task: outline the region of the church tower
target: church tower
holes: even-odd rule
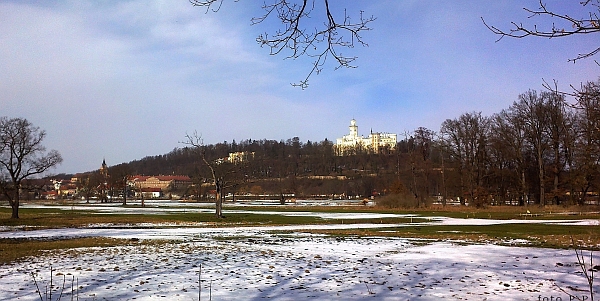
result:
[[[100,199],[102,203],[108,202],[108,167],[105,162],[104,158],[101,166],[99,170],[99,173],[101,178],[101,182],[99,186],[99,189]]]
[[[104,177],[105,179],[108,175],[108,168],[105,162],[105,160],[104,158],[101,166],[99,170],[100,175]]]

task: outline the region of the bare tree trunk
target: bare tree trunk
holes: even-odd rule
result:
[[[465,189],[464,180],[464,175],[462,167],[459,167],[460,186],[460,205],[466,205],[464,193],[464,187]]]
[[[217,218],[221,218],[223,217],[222,210],[222,180],[220,179],[215,179],[216,194],[215,199],[215,214]]]
[[[521,185],[523,202],[525,206],[528,206],[529,200],[528,202],[527,192],[526,181],[526,177],[524,169],[522,170],[521,171]]]
[[[20,200],[19,189],[19,185],[16,185],[17,189],[16,187],[12,201],[9,197],[9,202],[11,206],[12,210],[12,213],[11,218],[14,219],[18,219],[19,217],[19,210]]]
[[[537,150],[538,156],[538,174],[540,183],[539,184],[539,191],[540,195],[539,199],[540,203],[540,206],[545,206],[545,192],[544,177],[545,179],[544,171],[543,156],[542,158],[541,146],[538,146],[538,152]]]
[[[283,193],[281,190],[280,195],[280,203],[281,205],[285,205],[285,198]]]
[[[19,201],[18,197],[16,199],[10,202],[10,204],[12,208],[12,213],[11,218],[14,219],[18,219],[19,217]],[[18,195],[18,193],[16,194]]]
[[[443,197],[442,204],[444,208],[446,205],[447,196],[447,192],[445,178],[445,169],[444,160],[444,156],[445,155],[441,154],[441,158],[442,170],[441,169],[442,177],[443,195]]]
[[[417,200],[417,207],[421,207],[421,203],[419,194],[417,188],[416,174],[414,162],[412,164],[411,171],[413,183],[413,193],[415,197]]]
[[[553,171],[554,175],[553,188],[553,196],[554,194],[553,200],[555,205],[559,205],[559,194],[558,190],[559,184],[559,176],[561,168],[560,163],[560,154],[559,145],[555,144],[554,147],[554,161],[555,159]]]

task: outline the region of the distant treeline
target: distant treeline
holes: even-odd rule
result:
[[[161,175],[187,175],[199,183],[212,181],[210,171],[202,159],[202,154],[212,163],[235,152],[247,152],[253,155],[239,164],[227,162],[218,165],[220,176],[230,185],[225,185],[226,193],[248,193],[293,194],[297,196],[334,195],[367,197],[404,191],[422,203],[430,202],[433,198],[452,199],[477,205],[496,204],[569,204],[597,202],[600,185],[600,83],[591,81],[574,93],[576,104],[568,105],[562,93],[528,91],[520,95],[510,107],[490,116],[484,116],[479,112],[470,112],[443,122],[438,132],[422,127],[404,135],[395,149],[382,149],[378,154],[359,149],[345,156],[336,156],[333,143],[326,139],[319,142],[308,141],[302,142],[296,137],[283,141],[250,139],[206,145],[199,148],[181,146],[164,155],[152,156],[113,167],[129,174]]]

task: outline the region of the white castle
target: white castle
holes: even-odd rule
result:
[[[358,127],[355,119],[352,119],[349,128],[349,134],[345,135],[341,138],[337,138],[335,146],[336,154],[341,156],[362,150],[373,153],[379,153],[384,148],[395,149],[397,142],[397,134],[373,132],[372,130],[368,137],[358,136]]]

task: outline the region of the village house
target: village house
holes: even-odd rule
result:
[[[162,190],[159,188],[141,188],[140,190],[135,192],[135,196],[139,198],[142,197],[145,199],[156,198],[160,198],[162,195]]]

